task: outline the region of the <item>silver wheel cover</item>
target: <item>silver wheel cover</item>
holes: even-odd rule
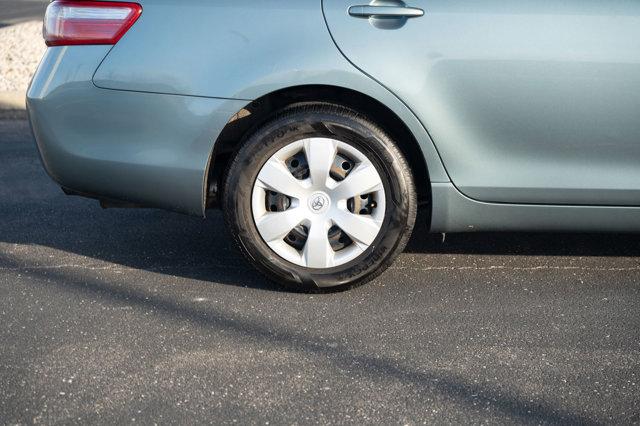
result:
[[[357,149],[347,143],[327,138],[309,138],[293,142],[278,151],[266,161],[259,172],[253,187],[251,204],[254,221],[261,237],[278,256],[296,265],[312,268],[329,268],[342,265],[354,259],[365,251],[373,242],[379,233],[385,215],[385,192],[379,173],[369,159]],[[308,178],[296,179],[285,162],[300,152],[304,153],[308,167]],[[335,179],[329,174],[337,154],[344,155],[354,162],[348,173],[341,181]],[[282,211],[268,211],[266,204],[268,192],[286,195],[290,201],[289,207]],[[374,207],[365,214],[349,211],[348,200],[363,196],[376,201],[371,203]],[[308,231],[303,247],[297,249],[285,241],[293,229],[301,226]],[[329,238],[329,230],[338,228],[351,239],[347,246],[335,251]]]

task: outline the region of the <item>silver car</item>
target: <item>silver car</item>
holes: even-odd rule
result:
[[[45,17],[44,36],[49,47],[29,88],[27,100],[32,128],[46,169],[67,193],[97,198],[104,207],[149,206],[204,216],[207,208],[221,206],[231,235],[248,261],[272,280],[302,290],[335,289],[361,284],[381,273],[403,249],[413,229],[418,209],[424,209],[431,233],[499,230],[640,231],[640,2],[624,0],[410,0],[374,0],[368,3],[355,0],[142,0],[138,2],[52,1]]]

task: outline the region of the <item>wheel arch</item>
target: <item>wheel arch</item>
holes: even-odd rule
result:
[[[279,111],[294,104],[305,103],[334,103],[350,108],[364,115],[381,127],[397,142],[411,168],[415,181],[419,205],[423,207],[430,206],[431,196],[431,181],[426,157],[418,140],[407,124],[394,111],[378,100],[367,94],[348,88],[329,85],[303,85],[284,88],[264,95],[256,99],[234,114],[222,130],[215,142],[209,161],[205,178],[205,207],[214,207],[222,195],[222,182],[227,166],[247,137],[260,126],[269,120]]]

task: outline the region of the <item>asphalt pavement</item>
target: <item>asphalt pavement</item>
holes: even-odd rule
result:
[[[26,21],[42,19],[44,15],[46,7],[50,1],[46,0],[0,0],[0,27]]]
[[[211,211],[207,220],[151,209],[103,210],[92,200],[66,196],[44,173],[25,121],[0,120],[0,423],[282,424],[562,423],[585,424],[624,424],[640,422],[640,238],[634,235],[482,234],[428,235],[424,225],[419,226],[409,246],[393,267],[372,283],[347,292],[317,295],[284,292],[255,273],[232,247],[219,212]]]

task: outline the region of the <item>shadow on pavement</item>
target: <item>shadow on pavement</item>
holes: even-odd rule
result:
[[[4,219],[11,217],[13,227],[0,231],[0,242],[44,246],[118,265],[188,278],[267,290],[281,290],[278,286],[269,282],[252,269],[232,245],[220,213],[214,210],[206,220],[155,210],[101,210],[95,202],[78,199],[67,199],[60,195],[48,208],[34,208],[27,205],[22,206],[12,215],[0,206],[0,213]],[[404,252],[408,253],[435,254],[527,256],[640,256],[640,239],[635,235],[601,234],[527,234],[523,233],[467,234],[447,234],[444,243],[441,235],[427,234],[424,224],[417,229]]]
[[[88,292],[98,297],[124,302],[142,310],[152,309],[172,320],[185,320],[204,327],[224,330],[235,335],[240,339],[249,337],[256,340],[331,361],[336,368],[347,371],[357,368],[365,376],[373,379],[384,377],[406,384],[411,384],[426,392],[434,392],[472,409],[478,406],[490,406],[510,418],[528,422],[560,424],[594,424],[591,419],[565,410],[554,405],[507,393],[490,385],[478,383],[454,373],[416,371],[384,357],[353,354],[338,348],[327,347],[322,340],[316,336],[290,330],[283,325],[276,333],[258,322],[227,312],[213,306],[188,306],[136,285],[115,285],[87,277],[79,278],[60,270],[50,271],[32,270],[25,273],[36,279],[40,279],[71,292]],[[19,267],[19,263],[4,255],[2,261],[7,266]]]

